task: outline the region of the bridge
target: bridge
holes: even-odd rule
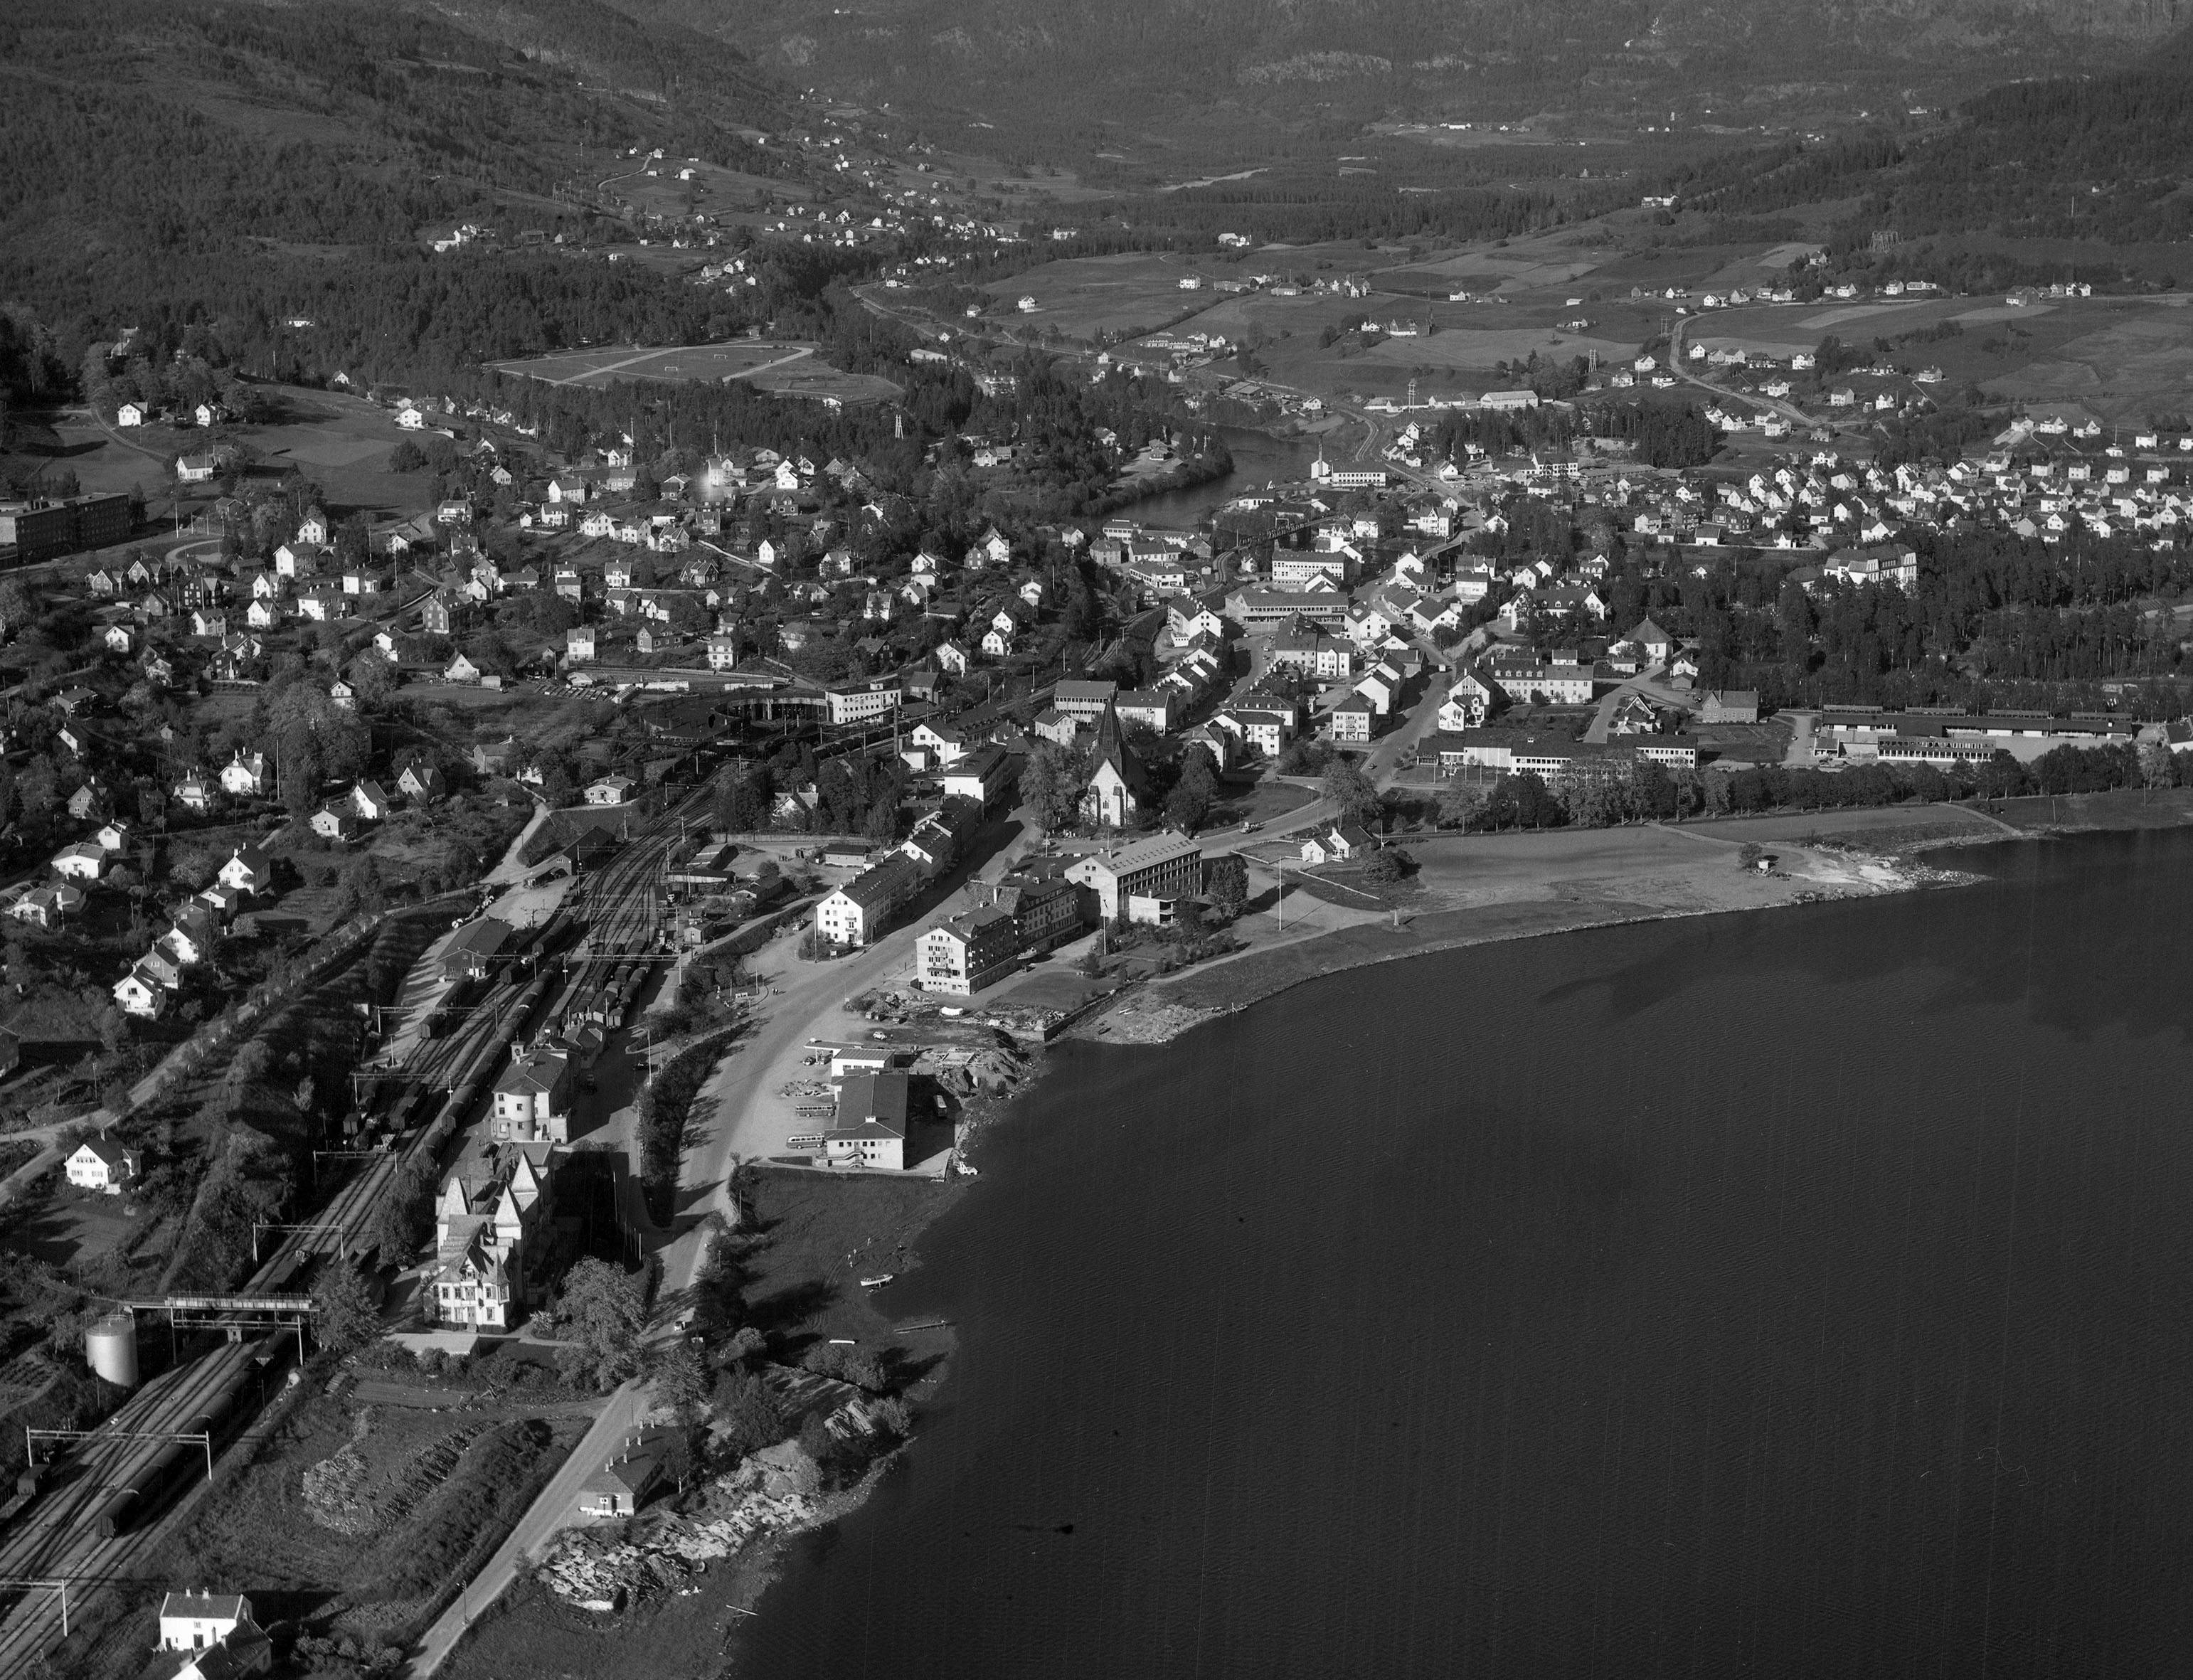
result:
[[[240,1292],[226,1294],[175,1294],[156,1300],[123,1301],[122,1307],[130,1311],[242,1312],[273,1312],[310,1313],[317,1310],[312,1294]]]

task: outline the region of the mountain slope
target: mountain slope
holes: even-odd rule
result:
[[[728,44],[668,26],[648,27],[595,0],[400,6],[336,0],[294,6],[203,0],[78,0],[63,10],[0,14],[0,300],[25,309],[60,334],[66,362],[127,324],[142,326],[153,344],[212,333],[201,351],[255,373],[315,365],[394,378],[617,333],[695,334],[708,326],[707,310],[663,276],[535,251],[430,257],[420,236],[460,222],[587,231],[593,162],[608,147],[663,146],[736,165],[768,168],[741,131],[780,125],[797,103]],[[280,323],[288,317],[315,321],[311,342],[294,340]]]
[[[1841,243],[1854,245],[1890,229],[1903,237],[1985,233],[1996,241],[2067,240],[2121,246],[2181,241],[2193,236],[2193,196],[2183,185],[2193,174],[2193,29],[2144,53],[2139,68],[2010,83],[1966,100],[1944,127],[1846,137],[1829,146],[1782,145],[1714,159],[1678,186],[1690,210],[1715,217],[1755,216],[1822,201],[1858,199]]]
[[[842,98],[994,123],[1009,140],[1192,126],[1218,106],[1282,123],[1388,114],[1511,117],[1546,110],[1612,117],[1669,103],[1742,121],[1815,106],[1824,98],[1935,100],[1990,82],[2111,63],[2184,22],[2183,0],[867,0],[824,9],[795,0],[619,0],[636,15],[673,20],[746,43],[760,63]]]

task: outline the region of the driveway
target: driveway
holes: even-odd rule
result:
[[[1664,669],[1664,663],[1657,661],[1616,687],[1600,699],[1595,713],[1583,738],[1588,743],[1606,743],[1610,738],[1611,722],[1617,708],[1626,695],[1640,693],[1657,705],[1689,709],[1689,702],[1673,690],[1652,682]]]

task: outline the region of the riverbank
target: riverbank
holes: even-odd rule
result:
[[[1251,949],[1122,994],[1118,1002],[1076,1024],[1070,1035],[1100,1043],[1155,1045],[1309,980],[1378,963],[1472,946],[1635,923],[1951,887],[1975,878],[1923,862],[1932,850],[2102,831],[2193,826],[2193,789],[2013,799],[1983,810],[1956,804],[1890,807],[1629,828],[1501,835],[1404,837],[1420,871],[1396,900],[1351,909],[1335,894],[1315,901],[1290,883],[1283,934],[1274,888],[1256,895],[1240,926]],[[1748,845],[1774,854],[1768,873],[1743,866]]]

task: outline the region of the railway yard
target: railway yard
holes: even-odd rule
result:
[[[355,1068],[357,1105],[344,1174],[296,1224],[264,1228],[269,1250],[237,1289],[107,1302],[109,1325],[125,1316],[130,1384],[140,1342],[157,1369],[94,1428],[33,1437],[31,1466],[0,1511],[0,1676],[31,1672],[108,1586],[157,1584],[141,1572],[147,1559],[184,1520],[197,1491],[224,1477],[224,1457],[311,1352],[316,1283],[326,1266],[374,1258],[383,1203],[406,1175],[438,1179],[481,1140],[494,1083],[518,1042],[585,1024],[607,1032],[623,1024],[663,971],[662,876],[682,835],[704,817],[713,790],[706,784],[652,817],[633,820],[630,834],[539,926],[512,930],[490,964],[464,985],[435,984],[444,948],[478,917],[462,914],[414,965],[380,1040]],[[409,1264],[414,1255],[377,1255],[379,1271]]]

